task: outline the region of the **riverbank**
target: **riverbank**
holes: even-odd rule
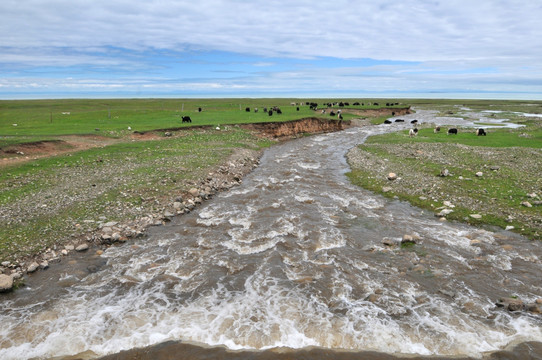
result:
[[[366,143],[349,151],[347,158],[352,170],[349,176],[354,183],[384,196],[408,201],[414,205],[434,212],[442,221],[453,220],[464,222],[478,226],[495,226],[516,232],[535,240],[542,240],[542,184],[540,180],[542,149],[528,146],[520,147],[522,137],[533,137],[524,130],[508,131],[499,134],[494,130],[484,139],[478,139],[472,134],[465,139],[457,138],[458,142],[465,141],[471,144],[455,143],[444,135],[433,134],[433,129],[422,129],[417,139],[412,139],[404,131],[380,137],[375,137]],[[491,146],[485,143],[500,136],[504,137],[501,143],[510,142],[515,146]],[[443,142],[439,139],[444,138],[452,142]]]
[[[148,227],[165,224],[173,217],[187,213],[206,200],[241,183],[244,176],[257,166],[263,149],[277,142],[310,133],[319,133],[343,129],[349,122],[331,121],[310,118],[289,122],[212,128],[208,127],[192,130],[184,129],[155,131],[131,135],[127,141],[119,141],[87,150],[34,159],[16,168],[8,167],[5,187],[14,196],[2,205],[0,220],[2,224],[1,237],[0,291],[7,291],[22,284],[25,274],[47,268],[52,263],[57,263],[74,251],[99,253],[109,246],[115,246],[144,235]]]

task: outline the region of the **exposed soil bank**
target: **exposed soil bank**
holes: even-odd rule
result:
[[[318,118],[308,118],[306,119],[284,122],[258,123],[242,125],[239,126],[245,129],[254,130],[265,136],[269,136],[275,138],[281,138],[295,136],[301,134],[308,133],[312,134],[339,131],[350,125],[350,121],[336,120],[335,119],[325,120]]]

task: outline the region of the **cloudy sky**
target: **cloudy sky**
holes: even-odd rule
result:
[[[542,99],[542,1],[508,0],[333,0],[22,0],[0,0],[0,99],[17,98],[94,97],[270,97],[274,96],[325,97],[449,97]]]

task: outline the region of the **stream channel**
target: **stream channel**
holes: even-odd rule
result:
[[[539,244],[502,230],[489,231],[456,223],[438,221],[434,214],[395,200],[387,199],[352,185],[344,174],[350,170],[344,154],[370,135],[390,131],[383,125],[351,128],[340,132],[306,137],[273,146],[264,153],[260,164],[239,186],[214,197],[189,214],[174,219],[166,225],[149,229],[148,236],[132,243],[107,249],[101,256],[74,254],[71,259],[28,277],[27,286],[0,299],[0,359],[46,358],[85,353],[100,356],[177,339],[203,346],[221,345],[247,354],[279,347],[298,349],[314,347],[328,351],[373,351],[383,354],[406,354],[481,357],[485,353],[528,342],[542,350],[542,316],[526,312],[510,312],[494,305],[501,296],[516,296],[528,303],[542,298],[542,249]],[[421,240],[410,248],[384,246],[383,238],[400,240],[404,234],[414,234]]]

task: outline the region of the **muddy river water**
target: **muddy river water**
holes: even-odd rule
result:
[[[147,237],[127,245],[109,248],[101,257],[74,255],[72,261],[55,266],[28,279],[28,286],[2,298],[0,302],[0,359],[48,358],[91,351],[98,356],[173,340],[225,346],[229,349],[259,350],[280,347],[299,349],[314,346],[328,351],[312,358],[333,358],[333,351],[341,349],[390,353],[481,357],[484,352],[495,351],[517,343],[542,342],[542,316],[527,312],[510,312],[494,305],[500,297],[516,296],[528,303],[542,297],[542,246],[504,231],[490,231],[455,223],[441,222],[434,215],[404,203],[380,197],[350,184],[345,174],[349,170],[344,153],[370,135],[388,130],[383,126],[347,129],[341,132],[302,138],[275,146],[266,151],[259,167],[244,179],[243,184],[210,200],[191,213],[175,219],[167,225],[150,229]],[[383,245],[383,239],[399,241],[406,233],[419,238],[417,245],[402,248]]]

